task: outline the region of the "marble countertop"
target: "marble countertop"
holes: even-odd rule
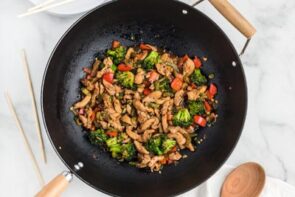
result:
[[[263,0],[259,1],[253,0],[230,0],[254,25],[258,31],[246,53],[242,58],[248,84],[249,97],[248,113],[243,133],[235,150],[228,160],[226,164],[236,165],[249,161],[256,161],[263,165],[268,175],[282,180],[295,186],[295,68],[295,28],[294,24],[295,12],[295,0]],[[53,48],[61,36],[73,22],[78,19],[79,15],[67,17],[56,16],[44,13],[21,19],[15,17],[32,5],[27,0],[0,0],[0,57],[1,61],[0,70],[0,153],[1,157],[0,168],[0,196],[32,196],[39,188],[38,181],[20,135],[10,114],[3,95],[4,90],[9,90],[31,144],[38,160],[41,161],[37,137],[34,125],[34,120],[31,114],[31,100],[20,59],[19,50],[25,48],[28,55],[33,83],[37,98],[40,98],[41,81],[47,60]],[[222,17],[213,8],[207,1],[197,7],[218,23],[231,39],[238,51],[246,40]],[[43,132],[48,160],[47,166],[40,162],[42,173],[47,181],[57,174],[66,169],[53,150],[43,128]],[[75,178],[71,185],[63,196],[105,196]],[[194,1],[186,0],[187,4]]]

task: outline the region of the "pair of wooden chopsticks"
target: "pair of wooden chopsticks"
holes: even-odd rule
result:
[[[32,100],[33,112],[35,120],[36,126],[41,152],[42,157],[45,163],[47,162],[44,144],[41,132],[40,124],[37,110],[35,97],[32,84],[28,63],[25,51],[23,49],[21,55],[22,59],[22,62],[25,69],[26,76],[29,86],[31,96]],[[6,91],[5,95],[9,108],[16,122],[16,124],[21,133],[25,143],[27,150],[28,151],[34,166],[34,168],[36,172],[41,185],[43,186],[44,184],[44,180],[37,162],[25,133],[23,128],[18,117],[13,104],[9,95]]]
[[[34,14],[45,11],[49,9],[63,5],[74,1],[76,0],[64,0],[57,2],[55,1],[57,0],[46,0],[46,1],[35,6],[28,9],[27,12],[24,13],[17,16],[21,18],[22,17],[28,16]]]

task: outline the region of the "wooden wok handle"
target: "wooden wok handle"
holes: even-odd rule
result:
[[[73,174],[67,171],[64,171],[64,172],[57,176],[53,179],[46,185],[42,188],[42,190],[38,192],[35,196],[36,197],[57,197],[61,196],[61,193],[64,192],[68,185],[71,181],[73,178]]]
[[[237,29],[247,38],[249,39],[256,33],[256,29],[239,13],[239,11],[234,8],[228,1],[229,0],[209,0],[209,1],[225,18]]]

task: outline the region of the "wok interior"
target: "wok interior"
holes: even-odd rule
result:
[[[234,147],[240,135],[246,112],[246,86],[243,71],[238,57],[230,42],[221,30],[203,14],[180,2],[164,0],[151,0],[147,1],[127,0],[114,2],[94,11],[77,23],[62,39],[53,53],[44,79],[42,101],[45,122],[52,142],[65,164],[70,168],[80,161],[84,163],[84,168],[76,173],[80,178],[97,189],[113,195],[128,196],[159,196],[177,194],[196,186],[211,176],[225,161]],[[72,114],[69,109],[79,98],[79,81],[83,76],[82,67],[91,66],[94,58],[101,55],[111,44],[112,40],[120,40],[123,45],[134,45],[144,42],[168,49],[178,55],[188,54],[192,56],[208,57],[208,61],[203,66],[205,73],[216,73],[213,82],[217,84],[219,105],[218,112],[219,116],[216,123],[213,127],[200,130],[200,135],[206,134],[207,138],[203,144],[199,145],[194,153],[187,152],[188,158],[181,160],[178,165],[165,167],[161,174],[149,172],[131,167],[125,163],[120,164],[98,148],[90,144],[81,128],[74,123]],[[238,62],[236,68],[231,65],[232,61]],[[189,14],[182,14],[183,9],[187,10]]]

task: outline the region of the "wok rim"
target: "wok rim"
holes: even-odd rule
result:
[[[111,196],[120,196],[118,195],[102,189],[93,185],[79,175],[77,170],[76,172],[74,166],[70,167],[66,161],[63,158],[59,152],[57,147],[54,143],[51,137],[50,132],[47,126],[44,109],[43,97],[44,93],[44,88],[49,67],[50,67],[52,59],[56,51],[65,38],[71,30],[90,14],[109,4],[111,4],[119,0],[112,0],[104,3],[99,5],[85,13],[72,24],[63,34],[55,45],[50,55],[46,65],[42,79],[41,89],[40,96],[40,102],[41,106],[42,120],[46,133],[52,147],[59,158],[71,173],[73,174],[83,182],[92,188],[98,191]],[[216,22],[214,21],[208,16],[201,11],[194,7],[178,0],[171,0],[173,1],[190,7],[199,14],[214,25],[219,31],[226,40],[227,43],[233,51],[235,57],[237,62],[241,69],[242,79],[240,79],[244,81],[245,97],[245,107],[244,105],[245,112],[243,115],[242,121],[239,132],[238,131],[237,137],[231,149],[228,153],[224,160],[218,164],[216,169],[213,169],[211,173],[208,173],[208,177],[204,179],[202,183],[193,185],[188,187],[177,193],[172,194],[175,195],[179,195],[189,191],[199,186],[204,183],[218,171],[225,163],[229,158],[233,152],[237,145],[240,139],[244,127],[248,109],[248,90],[246,77],[242,62],[233,44],[222,28],[218,26]]]

